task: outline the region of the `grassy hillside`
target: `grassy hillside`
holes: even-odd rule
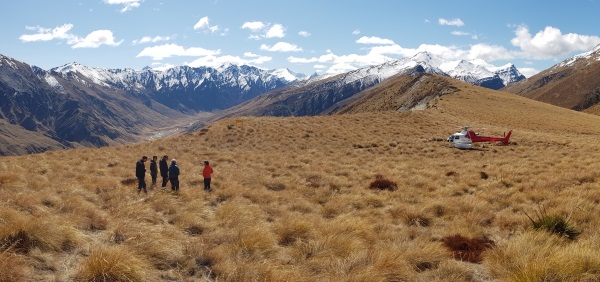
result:
[[[597,281],[600,277],[600,206],[600,142],[600,117],[547,105],[510,94],[457,84],[458,91],[430,102],[431,109],[402,113],[388,111],[301,118],[240,118],[219,121],[198,132],[134,145],[96,149],[81,149],[0,159],[0,281],[441,281]],[[175,194],[157,187],[145,194],[137,194],[133,166],[142,155],[166,155],[177,159],[182,171],[180,192]],[[496,135],[514,129],[510,147],[479,143],[476,150],[451,149],[445,138],[465,124],[484,134]],[[212,194],[202,191],[201,161],[209,159],[215,171]],[[568,219],[562,231],[554,228],[555,233],[534,229],[528,215],[534,221]]]

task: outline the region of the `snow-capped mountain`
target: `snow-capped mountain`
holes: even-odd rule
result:
[[[317,115],[325,113],[335,112],[336,107],[341,106],[341,102],[368,88],[376,85],[396,75],[430,73],[455,78],[473,84],[498,90],[506,85],[525,78],[512,64],[498,67],[482,60],[462,61],[453,61],[444,59],[427,52],[422,52],[413,56],[386,62],[379,65],[371,66],[332,76],[323,76],[292,84],[291,86],[266,93],[227,111],[226,115],[264,115],[287,116]]]
[[[476,85],[485,87],[497,90],[510,84],[526,78],[517,69],[512,63],[497,67],[486,61],[480,59],[467,61],[465,60],[447,60],[427,52],[420,52],[413,56],[387,62],[380,65],[366,67],[343,74],[345,83],[350,83],[357,80],[382,81],[394,75],[403,73],[407,70],[412,69],[419,66],[424,72],[448,76]]]
[[[185,117],[199,112],[223,110],[251,100],[264,93],[269,97],[276,97],[277,104],[262,113],[276,115],[313,115],[323,113],[332,105],[347,98],[392,76],[412,72],[420,73],[425,72],[455,77],[472,83],[490,87],[509,83],[520,76],[514,65],[495,67],[484,62],[451,62],[425,52],[414,56],[333,76],[308,76],[285,69],[265,70],[250,66],[224,65],[216,68],[180,66],[164,70],[145,68],[141,70],[95,68],[75,63],[71,63],[46,71],[40,68],[0,55],[0,122],[6,122],[15,128],[10,132],[25,131],[39,135],[37,146],[27,142],[36,138],[25,138],[21,141],[23,150],[29,152],[44,150],[50,148],[80,146],[102,146],[130,142],[139,139],[144,131],[157,126],[168,126]],[[3,141],[0,133],[0,148]]]
[[[600,45],[597,45],[594,49],[571,57],[533,76],[526,79],[510,85],[502,90],[558,106],[575,110],[583,110],[598,114],[600,111],[600,80],[597,79],[600,77]]]

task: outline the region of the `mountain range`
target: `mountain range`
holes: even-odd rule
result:
[[[49,149],[114,145],[138,141],[167,132],[174,132],[186,126],[193,130],[222,117],[251,115],[294,116],[330,114],[361,109],[365,99],[383,99],[378,102],[380,108],[404,111],[426,107],[430,100],[455,91],[442,85],[423,87],[432,75],[439,75],[464,81],[473,85],[505,91],[561,106],[581,110],[595,105],[593,85],[582,87],[583,98],[570,97],[561,92],[558,98],[548,99],[533,93],[556,93],[548,87],[562,78],[565,86],[576,78],[590,80],[584,75],[579,75],[584,70],[591,71],[589,66],[598,49],[571,58],[527,80],[512,63],[498,67],[481,60],[448,60],[426,52],[409,57],[336,75],[307,76],[287,70],[264,70],[249,66],[224,65],[218,68],[181,66],[162,71],[147,68],[142,70],[93,68],[73,63],[46,71],[0,54],[0,128],[0,155],[21,154],[44,151]],[[405,76],[393,85],[381,83],[397,76]]]
[[[503,88],[502,90],[524,96],[529,98],[567,108],[580,111],[598,112],[598,104],[600,101],[600,69],[600,44],[593,49],[587,52],[569,58],[533,76]]]

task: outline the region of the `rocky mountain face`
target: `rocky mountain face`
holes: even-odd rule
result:
[[[600,44],[592,50],[572,57],[554,66],[531,77],[514,84],[509,85],[501,90],[525,96],[532,99],[575,110],[585,110],[593,107],[597,107],[600,100],[600,57]]]
[[[295,76],[291,72],[275,74],[252,67],[228,65],[221,69],[205,68],[176,67],[163,72],[148,69],[140,71],[95,69],[78,64],[71,64],[46,71],[0,54],[0,122],[5,125],[0,132],[0,155],[24,154],[62,148],[106,146],[127,143],[141,140],[144,134],[153,129],[170,126],[195,113],[223,109],[240,103],[267,91],[281,87],[289,83],[284,76]]]

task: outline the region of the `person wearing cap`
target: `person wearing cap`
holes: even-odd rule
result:
[[[204,162],[203,176],[204,180],[204,190],[209,192],[212,191],[210,186],[211,180],[211,175],[213,172],[213,170],[211,166],[210,165],[208,160],[207,160],[205,161]]]
[[[179,189],[179,179],[178,179],[180,172],[180,170],[177,164],[176,159],[171,159],[171,164],[168,171],[169,180],[171,183],[171,188],[172,190],[177,192]]]
[[[136,164],[136,176],[138,180],[138,194],[143,189],[146,194],[147,192],[146,188],[145,177],[146,169],[144,163],[148,159],[147,156],[143,156]]]

